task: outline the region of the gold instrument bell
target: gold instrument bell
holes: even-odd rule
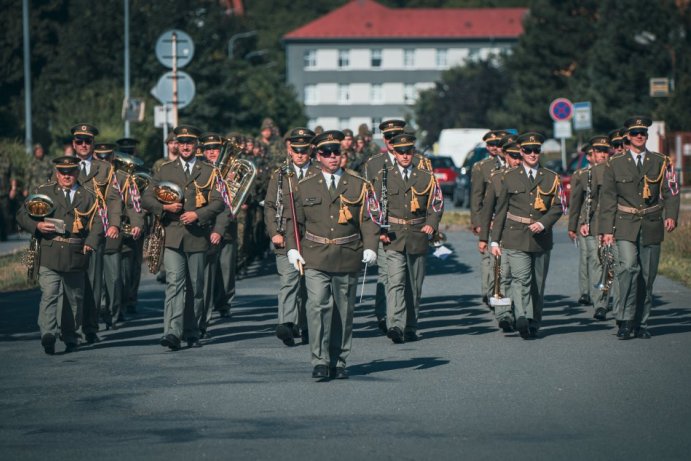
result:
[[[140,192],[146,189],[151,182],[152,178],[150,174],[142,171],[134,173],[133,177],[136,184]]]
[[[33,194],[28,196],[24,204],[29,215],[33,218],[42,218],[48,216],[54,212],[55,208],[54,202],[52,200],[49,196],[41,194]]]
[[[125,172],[129,174],[133,174],[137,167],[143,166],[143,161],[140,159],[131,155],[121,152],[117,152],[114,157],[114,162],[117,169]]]
[[[176,184],[172,182],[168,181],[162,181],[154,187],[154,195],[161,203],[166,204],[181,203],[184,198],[184,194],[182,188]]]

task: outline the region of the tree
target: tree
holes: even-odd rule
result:
[[[499,89],[505,88],[509,78],[503,68],[497,66],[495,60],[488,61],[474,61],[463,67],[456,67],[446,71],[442,74],[441,81],[436,83],[434,88],[421,92],[415,106],[415,121],[425,134],[422,144],[428,146],[436,141],[442,129],[452,127],[483,127],[492,126],[489,117],[490,109],[499,103]]]

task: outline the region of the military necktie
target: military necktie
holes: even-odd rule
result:
[[[409,179],[408,172],[408,171],[406,168],[404,171],[404,174],[403,178],[405,183],[407,184]]]
[[[534,178],[532,168],[529,172],[529,179],[532,185],[533,182],[534,184]]]
[[[186,162],[185,167],[185,174],[187,179],[191,178],[190,177],[190,167],[189,162]]]
[[[642,173],[642,154],[638,154],[637,157],[637,168],[640,174],[641,171]]]
[[[69,208],[71,206],[71,202],[70,191],[66,189],[64,191],[66,202]]]
[[[83,161],[81,163],[81,172],[85,175],[87,175],[88,174],[86,170],[86,163],[87,162]]]
[[[336,176],[332,174],[331,177],[331,182],[329,187],[329,191],[332,197],[334,197],[336,190],[335,177]]]
[[[303,169],[301,168],[299,169],[298,180],[301,181],[304,177]]]

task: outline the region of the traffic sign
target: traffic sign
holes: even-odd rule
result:
[[[173,68],[173,37],[177,46],[175,46],[176,64],[177,68],[182,68],[190,62],[194,55],[194,44],[190,36],[181,30],[173,29],[163,33],[157,40],[155,51],[156,56],[161,64],[168,68]]]
[[[574,108],[573,128],[578,131],[579,130],[587,130],[592,129],[592,107],[590,102],[578,102],[573,104]]]
[[[555,121],[553,126],[554,130],[554,137],[562,139],[571,138],[572,136],[572,131],[571,122],[567,120],[568,121]]]
[[[566,121],[571,119],[573,115],[574,111],[574,107],[570,100],[563,98],[558,98],[553,100],[549,107],[549,113],[551,117],[554,121]]]
[[[190,104],[194,97],[196,90],[194,82],[190,75],[183,71],[178,71],[176,76],[178,89],[178,108],[183,108]],[[151,89],[151,94],[162,104],[173,104],[173,72],[169,71],[162,75],[155,87]]]

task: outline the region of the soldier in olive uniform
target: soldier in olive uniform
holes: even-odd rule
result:
[[[508,133],[500,130],[488,131],[483,137],[490,157],[474,164],[471,173],[471,199],[470,204],[471,226],[474,234],[478,235],[481,230],[479,224],[479,220],[482,210],[485,193],[490,181],[490,176],[493,171],[501,170],[504,166],[503,152],[500,146],[500,141]],[[493,259],[487,250],[481,253],[481,267],[482,299],[486,304],[494,289],[493,282]]]
[[[584,240],[589,253],[588,260],[589,268],[588,272],[589,276],[588,284],[592,293],[591,297],[594,310],[594,318],[598,320],[606,320],[607,310],[608,292],[595,288],[601,282],[603,267],[599,253],[600,244],[597,230],[599,225],[597,221],[600,192],[609,151],[611,147],[608,136],[599,135],[592,138],[589,143],[592,148],[590,179],[591,184],[588,195],[583,198],[589,206],[583,206],[579,218],[579,234]]]
[[[290,191],[297,192],[298,182],[308,177],[322,173],[320,169],[312,164],[310,160],[311,146],[310,142],[314,136],[314,132],[306,128],[299,127],[290,130],[287,141],[290,160],[272,174],[264,201],[264,216],[267,232],[271,240],[276,259],[277,270],[280,278],[280,286],[278,294],[278,325],[276,329],[276,336],[289,346],[295,345],[295,338],[301,337],[304,343],[308,342],[306,312],[305,313],[306,295],[304,279],[298,271],[288,262],[286,244],[286,234],[294,232],[294,221],[290,220],[291,212]]]
[[[504,169],[493,170],[490,176],[490,183],[486,189],[485,195],[478,223],[480,227],[478,248],[481,254],[489,253],[488,246],[490,231],[493,226],[497,202],[502,188],[504,174],[508,171],[519,166],[522,160],[520,148],[516,142],[518,137],[514,135],[508,135],[503,137],[500,142],[505,161]],[[499,305],[494,307],[494,314],[499,326],[505,334],[514,331],[515,319],[513,315],[512,305]],[[511,298],[511,275],[508,258],[504,257],[501,261],[501,280],[500,293],[507,297]],[[493,279],[492,281],[493,291],[497,291]]]
[[[581,148],[586,155],[588,161],[588,165],[575,171],[571,178],[571,190],[569,204],[568,235],[571,240],[577,242],[579,253],[579,286],[580,296],[577,302],[582,305],[588,305],[592,304],[592,298],[591,293],[594,289],[590,282],[589,267],[589,257],[591,248],[587,245],[593,245],[592,239],[589,243],[584,235],[583,237],[579,231],[580,224],[579,220],[583,209],[591,206],[591,197],[587,192],[592,190],[592,146],[587,143]]]
[[[168,135],[166,139],[166,144],[167,154],[165,158],[160,158],[155,161],[152,168],[152,172],[157,172],[162,164],[169,161],[173,161],[178,159],[178,144],[177,139],[174,132],[172,130]]]
[[[437,230],[442,215],[443,203],[438,186],[431,172],[417,168],[413,164],[415,136],[406,134],[399,134],[390,140],[396,161],[390,168],[387,164],[388,214],[389,228],[383,230],[380,237],[385,253],[388,278],[387,289],[387,336],[395,343],[418,340],[417,327],[420,301],[425,274],[425,263],[432,234]],[[376,182],[378,195],[381,195],[382,176],[384,172],[379,172]]]
[[[624,141],[624,136],[625,130],[621,128],[616,129],[612,130],[608,133],[609,140],[611,147],[610,153],[613,155],[620,154],[625,152]]]
[[[164,181],[170,182],[176,185],[183,191],[183,201],[165,205],[157,199],[153,187],[147,188],[142,199],[143,207],[160,218],[165,230],[165,244],[164,263],[166,270],[166,295],[164,313],[164,334],[160,342],[162,346],[175,350],[180,348],[181,340],[184,332],[189,347],[198,347],[201,334],[199,327],[204,308],[204,267],[209,244],[210,226],[214,224],[216,216],[224,210],[224,203],[216,187],[214,168],[195,157],[200,131],[194,127],[181,125],[174,129],[179,145],[179,159],[163,164],[153,177],[152,182],[157,185]],[[194,320],[192,324],[184,325],[186,285],[189,279]]]
[[[545,284],[553,242],[552,228],[562,215],[561,188],[558,174],[539,165],[539,156],[544,137],[541,133],[528,132],[517,137],[523,159],[522,165],[505,173],[497,205],[495,220],[491,233],[492,237],[491,250],[494,256],[504,255],[508,259],[512,280],[512,298],[515,310],[516,328],[523,339],[536,338],[542,317]]]
[[[47,354],[54,354],[56,340],[59,336],[66,346],[65,352],[73,352],[79,344],[79,330],[84,302],[85,274],[90,254],[98,246],[103,234],[102,222],[93,216],[96,211],[96,198],[92,191],[81,186],[77,179],[79,172],[79,159],[75,157],[60,157],[54,160],[56,171],[56,182],[50,182],[38,187],[34,192],[48,197],[54,205],[54,211],[48,216],[55,220],[62,220],[63,228],[55,221],[49,222],[43,218],[30,216],[26,207],[21,207],[17,214],[17,220],[21,227],[38,239],[41,250],[38,273],[42,295],[39,310],[38,324],[40,329],[42,346]],[[64,295],[68,301],[61,304],[60,299]]]
[[[222,212],[217,215],[211,231],[209,249],[206,262],[204,280],[204,311],[199,328],[202,338],[208,337],[207,331],[214,309],[223,317],[228,317],[230,308],[229,304],[235,293],[235,260],[236,256],[235,247],[237,237],[235,221],[232,216],[229,209],[225,208]],[[215,168],[219,163],[223,141],[222,137],[216,133],[204,133],[200,139],[205,160]]]
[[[628,152],[612,156],[605,171],[600,199],[599,221],[599,232],[603,233],[602,245],[616,244],[618,255],[616,274],[619,292],[616,309],[616,318],[620,325],[617,335],[621,340],[635,337],[647,339],[651,336],[647,327],[652,305],[652,289],[658,268],[661,244],[665,231],[670,232],[675,229],[680,205],[679,189],[674,172],[665,156],[646,149],[648,127],[653,123],[649,117],[637,116],[627,120],[625,124],[630,145]]]
[[[5,150],[0,153],[0,241],[6,241],[8,237],[12,232],[12,221],[10,213],[11,206],[10,203],[16,197],[17,191],[17,182],[14,174],[9,155]]]
[[[346,362],[351,349],[353,316],[358,272],[362,263],[375,264],[379,228],[370,218],[368,204],[373,193],[366,180],[340,167],[340,145],[343,135],[340,131],[326,131],[312,140],[322,172],[304,179],[300,182],[295,198],[297,222],[304,231],[301,241],[301,255],[294,233],[287,233],[289,262],[298,270],[304,265],[307,294],[307,312],[311,360],[314,367],[312,377],[321,380],[331,377],[338,379],[347,379]]]
[[[395,163],[395,159],[390,141],[395,136],[403,133],[406,122],[402,120],[388,120],[381,123],[379,126],[387,148],[387,152],[378,154],[368,158],[364,166],[364,175],[367,180],[372,182],[376,189],[381,190],[381,186],[376,184],[380,172],[386,167],[392,167]],[[388,285],[387,260],[383,243],[379,243],[378,250],[378,273],[376,289],[374,310],[377,318],[378,326],[382,333],[387,334],[388,330],[386,318],[387,316],[387,301]]]
[[[26,168],[24,183],[24,189],[23,194],[25,197],[29,195],[30,191],[34,190],[39,186],[49,181],[54,173],[54,164],[46,157],[44,149],[41,144],[35,144],[33,152],[33,159]]]
[[[99,340],[97,335],[103,284],[103,259],[105,243],[108,239],[117,239],[119,235],[123,208],[121,199],[115,188],[107,188],[112,176],[112,166],[107,162],[96,158],[93,154],[95,137],[98,133],[98,128],[88,124],[79,124],[72,127],[71,131],[73,138],[72,143],[76,156],[80,161],[80,172],[78,180],[82,186],[92,191],[96,195],[98,206],[96,219],[101,219],[106,225],[105,239],[95,249],[89,261],[85,291],[86,295],[84,305],[82,331],[88,344]]]

